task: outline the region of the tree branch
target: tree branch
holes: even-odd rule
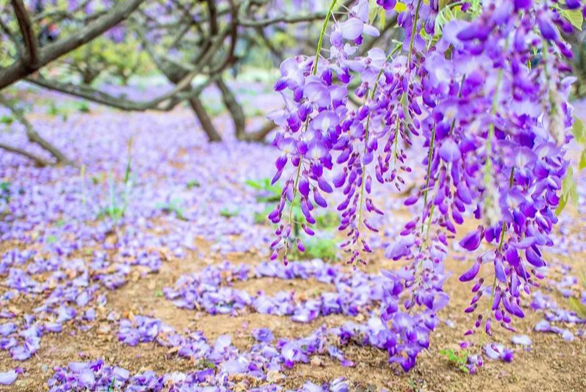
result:
[[[272,18],[265,19],[261,20],[250,20],[242,19],[238,20],[238,25],[246,27],[266,27],[274,24],[283,23],[290,24],[310,22],[318,20],[323,20],[327,14],[324,12],[317,12],[312,14],[295,16],[283,16]]]
[[[170,111],[181,102],[199,94],[215,79],[210,77],[205,83],[200,85],[188,92],[181,92],[191,85],[191,81],[195,75],[188,73],[170,92],[166,93],[161,96],[150,101],[140,102],[132,101],[110,95],[88,87],[48,80],[40,77],[32,77],[26,78],[26,82],[51,90],[56,91],[97,103],[125,111],[135,111],[140,112],[149,110],[164,111]],[[166,101],[169,102],[165,105],[160,105]]]
[[[14,44],[16,48],[17,52],[19,56],[21,55],[23,50],[21,45],[18,39],[0,17],[0,28],[10,39]]]
[[[12,5],[15,13],[26,50],[26,53],[23,57],[24,64],[28,67],[34,68],[37,64],[39,60],[38,55],[38,45],[30,17],[26,8],[21,0],[11,0]]]
[[[258,130],[252,133],[245,134],[241,140],[249,141],[262,142],[270,132],[277,128],[277,125],[272,121],[268,121]]]
[[[0,143],[0,149],[2,149],[15,154],[21,155],[33,161],[38,166],[43,167],[51,165],[51,163],[38,156],[27,151],[19,148],[15,147],[2,143]]]
[[[21,58],[7,68],[0,71],[0,90],[32,74],[45,65],[91,41],[120,22],[125,19],[146,0],[127,0],[119,3],[107,13],[81,29],[76,33],[66,38],[46,46],[39,50],[38,55],[38,61],[32,65],[27,65],[26,59]]]
[[[25,117],[23,113],[0,94],[0,104],[8,108],[16,118],[25,128],[27,137],[29,141],[38,145],[51,154],[56,160],[58,164],[63,164],[72,165],[71,161],[61,152],[56,147],[52,146],[49,142],[42,138]],[[32,160],[32,153],[28,155]],[[12,152],[16,152],[13,147]]]

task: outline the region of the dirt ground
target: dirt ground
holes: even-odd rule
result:
[[[440,316],[453,322],[452,327],[443,322],[432,335],[431,349],[420,355],[416,369],[406,374],[387,364],[387,354],[376,349],[353,346],[345,347],[344,351],[349,359],[357,363],[356,367],[345,368],[327,356],[319,357],[308,364],[297,365],[286,373],[284,388],[300,387],[307,379],[319,384],[343,375],[350,380],[353,391],[375,391],[385,388],[390,391],[415,391],[454,392],[458,391],[517,392],[527,391],[554,392],[586,391],[586,343],[581,337],[572,342],[566,342],[557,335],[533,332],[532,328],[542,315],[529,312],[527,319],[515,322],[519,334],[528,334],[534,343],[529,350],[516,349],[513,363],[487,361],[478,374],[468,375],[454,367],[438,351],[444,348],[457,348],[465,330],[473,324],[472,318],[462,312],[470,298],[469,287],[458,282],[456,277],[467,268],[463,262],[451,260],[446,266],[455,273],[447,280],[446,288],[452,299]],[[177,330],[201,330],[210,341],[223,334],[232,334],[234,346],[244,350],[252,344],[248,329],[270,327],[276,337],[303,337],[324,324],[331,327],[343,324],[348,318],[341,316],[322,317],[309,324],[292,323],[289,318],[249,313],[234,317],[225,315],[215,316],[175,307],[159,293],[161,289],[171,286],[180,275],[198,270],[207,265],[220,262],[223,258],[211,252],[202,240],[197,244],[204,256],[199,258],[194,254],[182,260],[169,259],[157,274],[149,274],[142,278],[138,276],[119,290],[109,292],[107,308],[101,310],[97,321],[89,331],[81,332],[72,326],[58,334],[49,334],[43,337],[41,348],[34,358],[20,364],[27,372],[11,386],[0,389],[14,391],[44,391],[55,366],[66,366],[69,362],[102,358],[108,362],[135,372],[153,370],[157,372],[188,371],[198,365],[174,355],[165,348],[155,344],[142,344],[132,348],[117,341],[117,324],[105,318],[112,310],[122,317],[130,317],[134,314],[149,315],[160,319]],[[313,281],[297,280],[287,281],[266,278],[238,282],[236,287],[254,293],[261,289],[269,293],[281,290],[294,290],[297,295],[312,295],[318,285],[327,286]],[[382,268],[397,268],[398,264],[387,260],[376,254],[368,263],[367,270],[376,271]],[[262,259],[252,254],[233,254],[228,256],[230,262],[256,264]],[[511,334],[495,327],[495,341],[506,343],[509,348]],[[0,352],[0,368],[7,369],[16,365],[7,352]],[[36,305],[25,300],[17,306],[23,310],[32,308]],[[584,254],[572,258],[575,264],[584,259]],[[364,321],[364,316],[358,316],[358,321]],[[561,260],[571,265],[572,260]]]

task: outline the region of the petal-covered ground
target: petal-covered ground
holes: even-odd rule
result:
[[[401,206],[399,198],[388,197],[393,189],[381,189],[377,196],[389,212],[376,223],[385,229],[372,242],[376,249],[366,266],[346,267],[343,253],[325,250],[336,236],[327,216],[322,217],[322,231],[304,259],[287,264],[269,260],[269,245],[273,240],[273,229],[264,220],[274,195],[264,181],[273,175],[276,152],[271,146],[233,141],[229,119],[220,114],[215,121],[228,140],[221,144],[208,144],[188,111],[180,109],[168,114],[128,114],[99,109],[84,114],[76,110],[47,116],[47,102],[58,97],[50,95],[34,104],[30,119],[39,132],[60,147],[76,163],[76,167],[36,168],[23,158],[0,151],[0,389],[15,391],[157,391],[292,390],[311,391],[534,391],[586,391],[586,349],[583,320],[571,310],[569,297],[586,301],[586,290],[579,278],[584,269],[586,184],[579,183],[581,205],[563,214],[540,289],[525,297],[526,318],[515,322],[516,333],[498,329],[482,343],[488,360],[475,375],[468,374],[459,344],[475,321],[463,312],[472,296],[470,286],[457,280],[469,267],[468,256],[455,247],[447,266],[451,273],[446,285],[451,301],[440,313],[441,321],[430,337],[430,348],[419,356],[416,368],[405,374],[397,364],[388,364],[388,355],[379,342],[386,330],[376,317],[388,278],[379,271],[403,266],[384,257],[384,248],[393,241],[413,212]],[[270,109],[274,102],[261,86],[255,86],[245,99],[255,108]],[[14,125],[0,139],[31,148]],[[219,100],[213,90],[207,98],[212,104]],[[426,322],[415,318],[407,322]]]

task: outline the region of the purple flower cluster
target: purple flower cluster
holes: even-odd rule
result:
[[[299,301],[293,293],[280,292],[270,298],[261,292],[253,296],[242,290],[230,288],[230,282],[249,279],[249,269],[246,265],[237,266],[227,263],[220,266],[209,266],[199,273],[183,276],[176,282],[175,289],[165,289],[166,296],[178,307],[190,309],[202,309],[211,314],[227,313],[235,315],[249,307],[260,313],[291,317],[294,322],[310,322],[321,316],[336,314],[355,316],[362,312],[368,314],[371,320],[364,325],[352,323],[332,332],[345,344],[355,340],[361,344],[370,345],[387,350],[390,363],[397,363],[407,370],[411,369],[419,352],[429,347],[429,334],[440,324],[436,313],[448,303],[448,295],[442,292],[435,296],[422,293],[415,299],[424,308],[422,312],[414,315],[401,311],[401,299],[406,287],[414,284],[415,276],[409,271],[383,271],[383,276],[365,274],[359,271],[344,273],[340,267],[327,265],[321,259],[310,262],[294,262],[284,266],[278,262],[263,262],[255,268],[255,278],[304,279],[313,278],[320,282],[331,284],[336,288],[336,292],[323,292],[314,298]],[[301,344],[297,341],[288,343],[285,364],[292,364],[298,361],[306,362],[308,353],[298,348]],[[351,365],[336,348],[330,348],[329,353],[344,364]],[[422,283],[432,287],[440,283],[422,277]],[[261,337],[269,331],[257,332],[258,340],[270,340]],[[413,305],[408,298],[403,306],[409,310]],[[143,338],[135,337],[134,342]]]
[[[406,224],[400,238],[384,252],[389,259],[413,261],[407,271],[410,297],[404,304],[407,309],[443,300],[443,262],[457,227],[470,215],[483,222],[458,243],[471,253],[486,243],[490,246],[459,279],[463,282],[476,280],[468,313],[475,312],[484,296],[488,310],[479,312],[472,334],[479,328],[490,335],[493,321],[510,330],[513,317],[524,317],[520,293],[529,291],[543,275],[544,260],[542,248],[553,245],[552,235],[569,160],[565,156],[573,119],[568,97],[573,78],[563,76],[570,71],[564,59],[573,55],[559,32],[572,33],[574,28],[559,12],[582,8],[577,0],[561,7],[552,2],[504,1],[497,4],[492,2],[477,5],[454,3],[442,7],[457,7],[467,20],[435,20],[443,10],[437,2],[407,1],[396,22],[404,31],[405,40],[388,55],[376,47],[363,57],[354,56],[365,35],[377,35],[376,29],[370,25],[368,1],[361,1],[348,11],[345,20],[336,19],[330,29],[329,57],[321,58],[321,38],[315,59],[300,56],[284,60],[280,78],[274,87],[284,98],[286,108],[270,116],[282,128],[274,143],[282,153],[276,162],[275,182],[282,176],[288,163],[293,165],[291,176],[286,178],[281,202],[268,219],[278,224],[273,259],[282,249],[286,255],[292,241],[303,241],[291,234],[291,222],[281,223],[285,207],[299,196],[305,218],[304,233],[313,235],[313,207],[328,207],[320,192],[330,193],[339,188],[344,197],[339,207],[342,231],[347,230],[348,240],[341,246],[350,251],[350,263],[362,259],[361,253],[372,250],[360,234],[362,226],[377,231],[365,218],[363,212],[383,214],[370,197],[374,178],[380,183],[393,182],[399,188],[404,182],[399,173],[413,171],[407,163],[407,151],[399,146],[421,145],[428,152],[419,158],[425,168],[424,184],[405,200],[406,206],[421,206],[422,214]],[[481,270],[491,268],[491,277],[476,278]],[[329,185],[323,170],[337,171]],[[376,4],[390,10],[396,3],[383,1]]]
[[[187,336],[177,333],[170,327],[164,324],[159,320],[142,316],[137,316],[132,320],[121,320],[118,336],[120,341],[129,345],[148,342],[155,342],[160,345],[167,347],[175,348],[178,356],[194,361],[207,364],[207,370],[197,373],[196,380],[189,381],[199,386],[211,385],[228,387],[231,382],[228,376],[240,374],[244,374],[267,382],[271,373],[279,374],[283,369],[292,367],[297,363],[308,363],[311,355],[327,355],[340,361],[343,366],[351,366],[355,364],[346,358],[340,349],[328,342],[328,336],[334,332],[321,327],[307,337],[293,340],[281,339],[273,344],[274,338],[269,329],[260,329],[252,331],[252,335],[257,342],[247,352],[241,352],[232,345],[232,341],[229,335],[221,335],[212,346],[200,332],[191,333]],[[333,384],[341,384],[348,385],[337,379]]]
[[[129,371],[119,367],[109,366],[102,359],[86,363],[76,362],[70,363],[67,368],[56,368],[55,373],[49,381],[50,392],[64,392],[74,390],[100,391],[105,390],[123,390],[131,392],[157,392],[161,391],[180,392],[188,392],[228,391],[236,385],[225,376],[220,379],[213,377],[214,369],[208,369],[186,373],[178,372],[161,375],[151,371],[142,372],[131,376]],[[308,381],[300,389],[290,392],[349,392],[348,383],[342,378],[338,378],[329,383],[318,385]],[[269,384],[259,387],[249,387],[242,385],[237,386],[252,392],[274,392],[283,390],[280,386]]]
[[[575,336],[570,329],[561,327],[555,324],[562,324],[566,325],[571,324],[586,324],[586,319],[580,319],[575,312],[561,308],[550,296],[544,295],[541,291],[537,291],[532,294],[531,308],[536,311],[545,311],[545,318],[536,323],[534,329],[538,332],[548,332],[557,334],[567,341],[573,341]],[[584,330],[577,333],[579,334],[584,335]]]
[[[387,279],[381,276],[364,274],[358,271],[352,274],[344,273],[340,267],[329,265],[320,260],[309,262],[297,262],[284,266],[278,262],[263,262],[254,269],[254,278],[303,279],[313,278],[320,282],[334,285],[336,292],[321,292],[313,298],[302,300],[295,297],[294,292],[278,292],[273,296],[269,296],[262,292],[252,295],[243,290],[238,290],[230,287],[231,282],[251,279],[248,265],[234,265],[227,263],[207,267],[199,273],[184,275],[176,282],[174,289],[166,288],[163,293],[177,306],[188,309],[202,309],[211,314],[237,314],[249,308],[259,313],[283,316],[291,316],[292,321],[307,323],[321,316],[340,314],[355,316],[360,312],[369,311],[384,296],[382,291]]]

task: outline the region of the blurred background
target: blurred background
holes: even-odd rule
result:
[[[65,121],[73,115],[107,111],[142,112],[150,111],[171,115],[183,110],[193,113],[193,126],[185,132],[203,133],[208,141],[218,142],[228,138],[257,142],[265,141],[275,125],[264,118],[269,111],[283,105],[271,88],[279,76],[279,65],[285,58],[300,54],[313,55],[328,2],[317,0],[130,0],[124,1],[102,0],[0,0],[0,15],[0,147],[4,150],[33,159],[40,165],[71,162],[71,158],[57,146],[61,143],[44,132],[38,132],[34,121],[48,118],[59,118]],[[371,15],[382,34],[360,48],[365,53],[374,45],[385,47],[394,39],[402,39],[392,29],[402,5],[398,3],[396,12]],[[353,1],[338,4],[338,12],[344,12]],[[215,122],[217,117],[227,117],[229,121]]]

